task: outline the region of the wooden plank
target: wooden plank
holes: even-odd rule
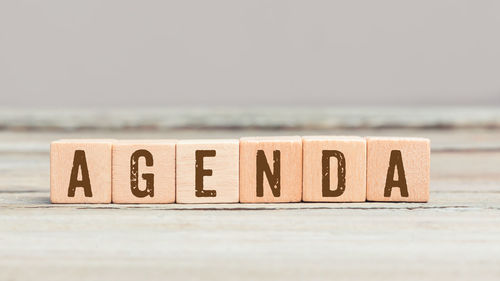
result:
[[[55,205],[49,203],[49,163],[48,144],[53,139],[86,137],[134,138],[238,137],[242,135],[264,135],[272,132],[251,130],[240,131],[220,130],[146,131],[0,132],[0,248],[0,280],[66,280],[69,274],[76,280],[120,279],[125,280],[170,279],[267,280],[339,279],[402,280],[434,279],[439,280],[497,280],[500,275],[500,150],[494,149],[500,135],[496,130],[459,130],[445,131],[405,130],[337,130],[335,134],[415,136],[429,137],[432,141],[431,170],[430,202],[426,203],[345,203],[219,204],[120,205],[116,204],[76,205]],[[295,132],[302,135],[326,134],[326,131],[311,131]]]
[[[44,109],[0,108],[0,129],[9,130],[65,131],[86,130],[104,130],[109,131],[146,130],[199,129],[208,128],[212,130],[223,129],[230,130],[256,128],[262,131],[291,130],[319,130],[373,128],[378,129],[403,128],[436,129],[480,128],[487,129],[500,128],[500,112],[497,107],[430,107],[426,106],[418,107],[355,107],[349,106],[297,107],[293,108],[285,107],[251,107],[246,106],[227,108],[205,107],[173,107],[112,109],[108,108],[92,109],[69,108],[65,110]]]
[[[214,278],[220,280],[252,280],[256,278],[297,280],[307,278],[330,279],[333,271],[338,279],[367,278],[378,280],[420,280],[424,277],[446,280],[477,278],[495,280],[500,260],[500,248],[499,244],[500,224],[499,194],[458,194],[440,193],[432,194],[430,204],[352,203],[319,204],[309,203],[244,205],[246,209],[241,209],[242,204],[204,205],[48,205],[46,193],[25,195],[23,205],[3,205],[0,217],[0,230],[2,234],[2,249],[0,253],[0,277],[20,279],[30,278],[60,280],[65,277],[62,273],[72,273],[76,279],[122,278],[128,280],[146,278],[161,279],[165,277],[179,279]],[[497,201],[490,206],[480,203],[487,198]],[[467,204],[459,203],[456,198],[470,198]],[[10,193],[9,197],[20,197]]]

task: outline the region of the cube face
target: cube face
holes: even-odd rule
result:
[[[362,202],[366,201],[366,142],[364,138],[358,137],[313,136],[305,136],[303,139],[303,201],[308,202]]]
[[[50,164],[51,174],[50,178],[51,186],[50,198],[52,203],[111,203],[111,182],[112,140],[60,140],[51,143]]]
[[[374,201],[415,202],[427,202],[429,198],[430,166],[430,142],[428,139],[414,138],[397,138],[369,137],[367,140],[367,201]]]
[[[118,141],[113,144],[113,162],[112,197],[113,203],[142,203],[146,204],[175,203],[176,145],[176,140],[137,140],[135,141]]]
[[[227,140],[186,140],[180,141],[177,145],[177,164],[176,203],[235,203],[239,202],[239,140],[235,139]]]
[[[289,202],[300,202],[302,198],[302,140],[299,136],[293,137],[267,137],[245,138],[240,138],[240,202],[245,203],[266,203]]]

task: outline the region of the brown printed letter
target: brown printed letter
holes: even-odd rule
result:
[[[322,153],[322,197],[336,197],[340,196],[344,193],[346,185],[346,163],[344,154],[342,152],[335,150],[323,150]],[[334,191],[330,189],[330,158],[334,156],[337,160],[337,187]]]
[[[266,156],[263,150],[258,150],[256,160],[256,173],[257,197],[263,197],[263,174],[265,173],[270,186],[274,197],[280,197],[281,186],[280,185],[280,150],[273,150],[273,171],[272,173],[268,164]]]
[[[216,150],[196,150],[195,155],[196,160],[195,167],[196,168],[195,172],[195,197],[216,197],[216,190],[204,190],[203,177],[212,175],[212,169],[204,169],[203,166],[204,157],[216,157]]]
[[[81,150],[76,150],[74,154],[73,166],[71,172],[71,174],[68,191],[68,197],[75,197],[75,193],[76,187],[81,187],[84,189],[84,193],[85,197],[92,197],[92,193],[91,186],[88,169],[86,159],[85,151]],[[82,174],[82,180],[78,180],[78,173],[81,167]]]
[[[147,196],[154,197],[154,174],[146,173],[142,174],[142,178],[146,181],[146,186],[145,190],[140,190],[138,186],[138,163],[140,157],[144,157],[147,167],[153,166],[153,157],[151,153],[146,150],[142,149],[134,152],[131,157],[130,164],[130,169],[131,175],[130,173],[131,188],[132,194],[137,197],[142,198]]]
[[[402,155],[400,150],[392,150],[391,153],[389,166],[387,174],[385,187],[384,192],[384,197],[391,197],[391,192],[393,187],[400,187],[401,197],[408,197],[408,190],[406,181],[404,168],[402,159]],[[398,172],[398,179],[394,181],[394,174],[396,167]]]

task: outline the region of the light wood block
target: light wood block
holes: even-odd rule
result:
[[[364,138],[358,137],[318,136],[303,136],[303,201],[308,202],[362,202],[366,201],[366,142]]]
[[[367,201],[374,201],[427,202],[429,198],[430,166],[430,143],[429,139],[415,138],[367,137]]]
[[[237,203],[239,200],[239,140],[235,139],[223,139],[219,140],[182,140],[177,143],[177,181],[176,185],[177,203]]]
[[[143,203],[147,204],[162,203],[175,203],[176,147],[176,140],[124,140],[115,142],[113,146],[113,158],[112,199],[113,203]]]
[[[302,197],[302,141],[301,137],[295,136],[290,137],[248,137],[240,139],[240,202],[245,203],[265,203],[288,202],[300,202]]]
[[[111,182],[112,140],[80,139],[82,140],[62,140],[51,142],[50,165],[50,198],[52,203],[111,203]]]

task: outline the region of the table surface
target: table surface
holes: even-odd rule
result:
[[[57,111],[25,110],[6,110],[0,116],[0,280],[66,280],[70,275],[72,280],[119,279],[123,280],[164,279],[200,280],[311,279],[351,280],[360,278],[374,280],[428,279],[441,280],[499,280],[500,271],[500,109],[474,109],[453,110],[421,109],[414,111],[391,110],[345,111],[325,119],[315,110],[284,110],[266,115],[259,111],[246,111],[244,118],[235,111],[209,110],[184,113],[177,111],[135,111],[132,115],[123,113],[87,111],[63,112],[65,118],[57,119]],[[153,205],[52,205],[49,201],[49,142],[61,138],[223,138],[253,135],[384,135],[429,137],[432,142],[430,203],[341,203]],[[176,118],[168,122],[162,121],[161,116]],[[416,111],[423,118],[414,118]]]

